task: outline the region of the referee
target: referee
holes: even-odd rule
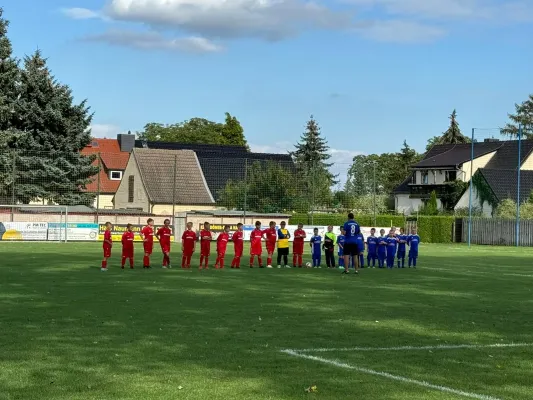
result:
[[[358,247],[357,238],[360,233],[360,227],[358,223],[354,220],[354,214],[349,212],[348,217],[348,221],[344,225],[345,234],[344,255],[344,260],[345,270],[341,273],[345,274],[349,274],[350,257],[353,261],[354,268],[355,270],[355,274],[358,274],[359,264],[359,254],[361,250]]]
[[[280,224],[280,228],[277,233],[278,237],[278,245],[277,264],[280,269],[282,265],[281,262],[283,256],[284,267],[287,268],[288,266],[289,242],[290,234],[286,228],[286,224],[284,220]]]

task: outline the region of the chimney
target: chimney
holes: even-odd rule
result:
[[[131,152],[135,146],[135,135],[131,134],[130,130],[129,132],[128,130],[128,134],[118,134],[117,136],[117,140],[118,140],[121,152]]]

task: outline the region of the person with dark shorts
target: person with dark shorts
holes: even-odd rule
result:
[[[354,214],[349,212],[348,217],[348,221],[344,225],[345,237],[344,252],[344,262],[345,270],[341,273],[348,274],[349,272],[350,261],[352,261],[355,270],[355,274],[358,274],[359,266],[359,255],[361,251],[358,244],[358,236],[360,233],[360,227],[358,223],[354,220]]]

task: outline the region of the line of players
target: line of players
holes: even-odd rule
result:
[[[367,266],[375,268],[377,263],[378,268],[394,268],[396,259],[398,268],[405,268],[405,263],[406,255],[408,258],[408,268],[412,267],[416,268],[417,263],[420,238],[415,229],[412,229],[411,234],[407,235],[402,227],[400,233],[396,233],[395,228],[390,229],[388,235],[385,235],[385,229],[380,229],[380,236],[376,236],[376,229],[372,227],[370,235],[365,239],[362,233],[357,234],[356,237],[358,252],[358,266],[363,269],[365,265],[365,246],[366,248],[366,254]],[[321,268],[322,251],[324,251],[327,268],[335,268],[334,248],[336,244],[338,247],[338,256],[339,268],[345,268],[344,247],[345,247],[346,233],[344,227],[341,227],[341,233],[337,238],[333,232],[333,226],[329,226],[328,231],[324,236],[324,240],[318,233],[318,228],[314,228],[314,233],[310,241],[312,257],[312,268]],[[354,262],[351,258],[349,267],[354,269]]]
[[[350,267],[364,267],[364,251],[366,242],[368,266],[374,267],[377,259],[379,268],[384,268],[385,262],[388,268],[394,268],[395,255],[397,255],[399,268],[405,268],[406,245],[410,247],[408,266],[416,267],[420,239],[415,230],[409,235],[405,235],[402,227],[398,236],[393,228],[386,237],[384,229],[380,231],[381,236],[376,238],[374,227],[366,241],[361,233],[357,234],[357,250],[355,255],[360,257],[350,257]],[[288,262],[290,233],[286,228],[286,223],[281,221],[280,228],[276,230],[276,223],[272,220],[266,230],[261,229],[261,222],[257,221],[250,235],[250,257],[249,264],[252,269],[256,258],[260,268],[264,268],[262,258],[264,238],[267,255],[267,268],[272,268],[273,255],[277,245],[278,250],[277,259],[278,268],[289,267]],[[193,229],[193,225],[190,221],[182,237],[182,269],[190,269],[192,257],[196,249],[196,243],[200,240],[200,269],[208,269],[211,252],[212,233],[208,222],[204,222],[204,229],[197,235]],[[322,250],[324,250],[328,267],[335,268],[334,246],[338,245],[339,266],[344,267],[345,259],[344,249],[347,244],[345,227],[341,227],[341,234],[336,238],[330,225],[323,244],[316,227],[310,241],[313,267],[320,267]],[[150,260],[153,252],[154,236],[158,239],[163,255],[162,268],[171,268],[170,255],[170,248],[172,231],[170,225],[171,221],[166,219],[163,226],[156,231],[154,227],[154,220],[150,218],[139,234],[144,244],[143,268],[151,269]],[[130,269],[134,269],[134,235],[132,223],[128,225],[121,239],[122,247],[121,269],[125,268],[126,261],[129,260]],[[303,223],[294,232],[292,266],[302,268],[306,233],[303,229]],[[230,239],[230,225],[225,225],[223,232],[219,234],[216,243],[216,256],[215,269],[224,268],[227,246]],[[234,256],[230,268],[240,268],[244,247],[243,223],[239,223],[231,238],[234,246]],[[103,245],[102,271],[107,271],[108,260],[111,256],[113,243],[111,231],[114,225],[107,221]],[[354,255],[351,250],[349,255]]]

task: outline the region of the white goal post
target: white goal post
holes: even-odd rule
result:
[[[26,205],[0,204],[0,242],[15,241],[33,241],[64,242],[68,242],[68,206],[54,205]]]

